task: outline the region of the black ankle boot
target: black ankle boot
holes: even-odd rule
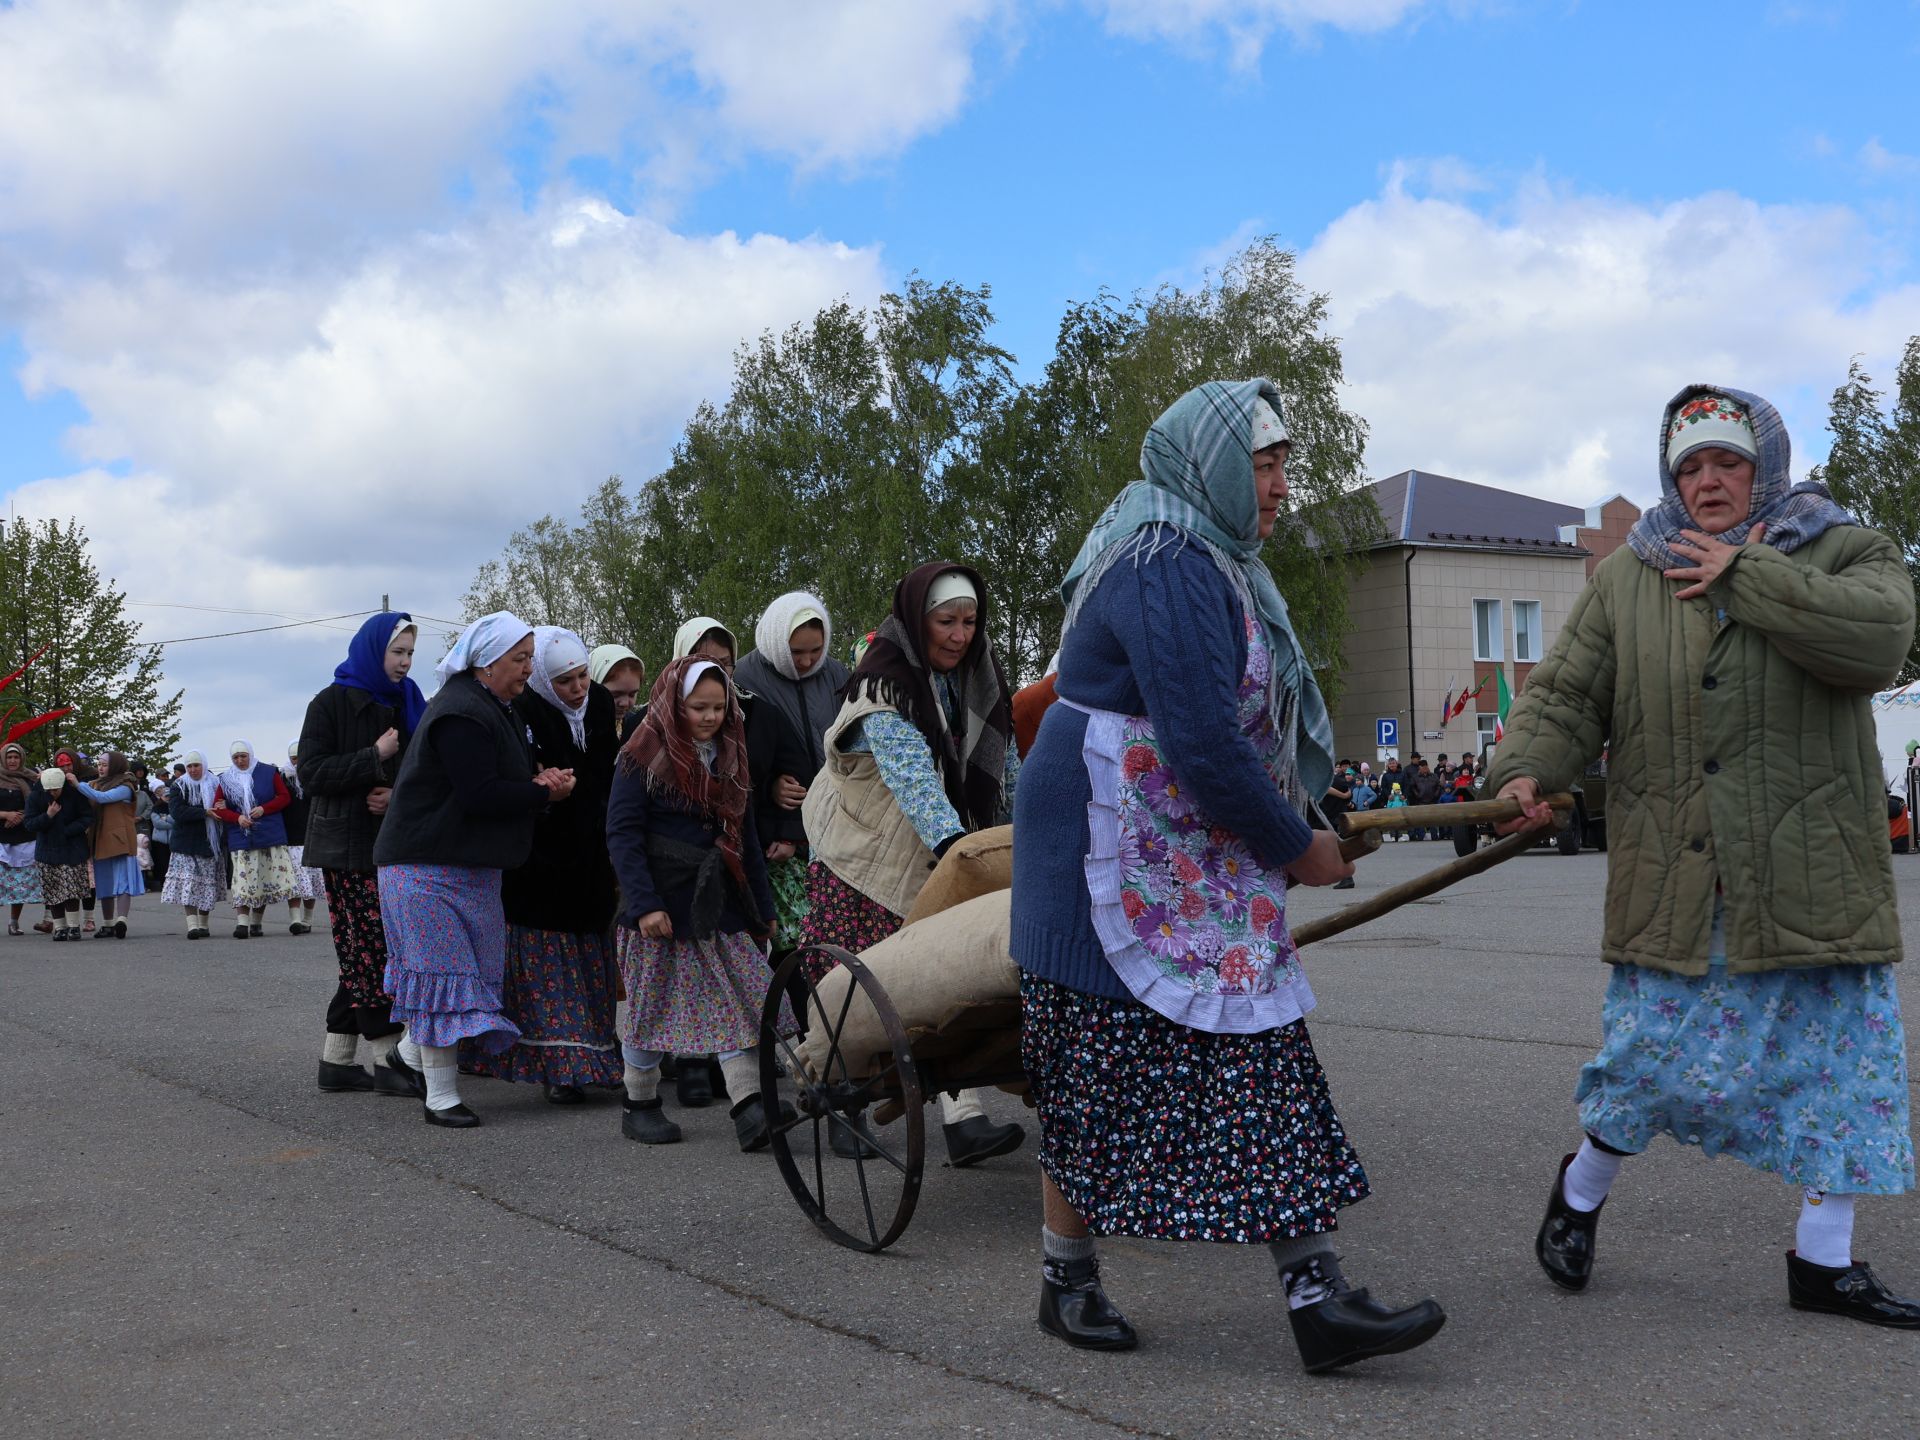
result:
[[[1298,1269],[1289,1272],[1284,1281],[1289,1298],[1309,1285],[1325,1292],[1324,1298],[1289,1310],[1291,1326],[1305,1369],[1310,1373],[1323,1373],[1362,1360],[1412,1349],[1430,1339],[1445,1323],[1444,1311],[1430,1298],[1396,1311],[1373,1300],[1368,1290],[1351,1288],[1330,1252],[1312,1256]]]
[[[1891,1294],[1866,1263],[1857,1260],[1846,1267],[1825,1267],[1803,1259],[1794,1251],[1787,1253],[1790,1304],[1793,1308],[1840,1315],[1866,1323],[1895,1328],[1920,1329],[1920,1303]]]
[[[942,1126],[952,1168],[965,1168],[983,1160],[1003,1155],[1018,1149],[1024,1140],[1024,1128],[1015,1122],[997,1123],[982,1114]]]
[[[1100,1350],[1128,1350],[1137,1346],[1137,1334],[1129,1322],[1108,1300],[1101,1285],[1096,1255],[1084,1259],[1065,1261],[1048,1258],[1043,1261],[1043,1285],[1038,1314],[1039,1327],[1077,1348]]]
[[[636,1102],[623,1098],[622,1134],[625,1138],[640,1143],[654,1145],[677,1143],[684,1137],[681,1127],[664,1116],[661,1101],[657,1096],[644,1102]]]
[[[1567,1202],[1564,1192],[1564,1175],[1576,1155],[1570,1154],[1563,1158],[1536,1241],[1536,1258],[1550,1280],[1563,1288],[1578,1292],[1588,1285],[1595,1258],[1595,1244],[1599,1214],[1605,1203],[1591,1211],[1578,1211]]]

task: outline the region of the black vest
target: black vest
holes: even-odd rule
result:
[[[531,781],[535,772],[524,723],[467,672],[454,676],[434,697],[405,753],[373,854],[376,866],[403,864],[442,865],[510,870],[524,863],[531,852],[537,816],[534,811],[511,817],[469,816],[452,798],[469,777],[448,775],[432,740],[432,731],[437,721],[454,714],[477,721],[493,741],[497,773],[505,779]]]

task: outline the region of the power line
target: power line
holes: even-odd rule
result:
[[[314,625],[332,621],[363,617],[378,612],[366,611],[329,616],[277,625],[151,642],[145,641],[140,643],[164,646],[221,638],[229,638]]]

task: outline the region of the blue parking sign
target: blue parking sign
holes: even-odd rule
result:
[[[1396,717],[1379,717],[1376,722],[1376,747],[1389,748],[1398,746],[1398,722]]]

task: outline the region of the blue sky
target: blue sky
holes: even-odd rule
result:
[[[1585,504],[1617,489],[1645,499],[1659,404],[1684,382],[1716,377],[1771,395],[1786,412],[1802,465],[1822,453],[1824,400],[1856,352],[1882,376],[1920,325],[1920,132],[1910,95],[1920,64],[1920,5],[1423,4],[1421,0],[952,0],[614,4],[422,4],[372,12],[315,0],[234,9],[199,0],[144,5],[99,31],[79,7],[29,0],[0,10],[0,485],[25,514],[79,514],[98,528],[101,566],[139,600],[317,616],[359,608],[386,592],[427,614],[455,615],[466,581],[518,523],[575,506],[606,473],[637,480],[657,469],[694,403],[723,395],[733,345],[846,293],[863,304],[910,273],[993,286],[1002,342],[1037,374],[1068,302],[1194,278],[1254,235],[1276,234],[1330,301],[1375,475],[1415,466]],[[337,648],[331,631],[297,631],[170,651],[169,676],[189,688],[189,739],[217,749],[221,730],[290,734]],[[154,639],[174,637],[191,610],[140,611]],[[139,543],[101,517],[146,516]]]

